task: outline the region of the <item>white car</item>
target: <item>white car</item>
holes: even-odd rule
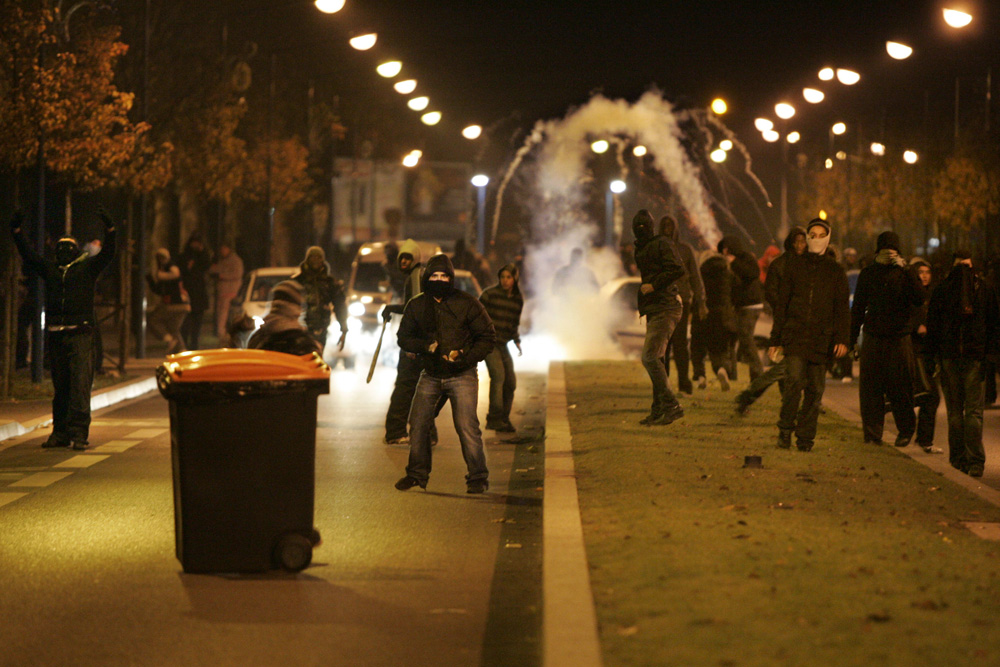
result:
[[[625,276],[610,280],[601,287],[599,296],[607,314],[611,334],[626,355],[641,353],[645,337],[645,323],[641,321],[638,311],[637,298],[641,280],[638,276]]]
[[[350,276],[347,283],[347,299],[349,315],[354,318],[362,331],[376,331],[381,325],[379,315],[383,306],[391,302],[394,295],[385,266],[386,262],[385,244],[381,242],[363,244],[359,249],[352,264]],[[419,242],[424,263],[432,255],[442,252],[440,246],[430,242]],[[355,329],[355,322],[350,327]]]
[[[254,321],[256,329],[262,325],[264,316],[269,312],[269,296],[274,286],[298,272],[298,266],[284,267],[272,267],[255,269],[247,273],[237,294],[230,303],[227,322],[231,324],[246,315]],[[250,338],[248,333],[245,338]]]

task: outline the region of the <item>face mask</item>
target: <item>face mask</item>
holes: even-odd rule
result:
[[[67,241],[62,241],[57,244],[55,255],[56,261],[59,266],[63,266],[67,265],[76,259],[80,254],[78,246],[74,243]]]
[[[454,288],[453,287],[450,281],[438,280],[428,280],[426,291],[431,297],[442,298],[450,294]]]
[[[829,234],[825,237],[821,238],[807,238],[807,245],[809,252],[821,255],[826,252],[830,241]]]
[[[644,224],[633,224],[633,229],[634,235],[637,241],[644,241],[650,239],[653,235],[651,226]]]

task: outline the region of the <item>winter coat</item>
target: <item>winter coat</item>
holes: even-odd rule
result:
[[[305,260],[300,264],[299,271],[290,278],[302,284],[306,327],[311,331],[322,331],[329,327],[332,309],[340,326],[341,333],[348,332],[347,317],[346,292],[343,281],[334,278],[330,273],[329,265],[325,260],[319,269],[311,269]]]
[[[113,260],[116,249],[116,230],[107,230],[105,236],[102,250],[92,258],[82,252],[74,261],[60,268],[55,261],[41,258],[34,250],[21,232],[14,234],[14,240],[27,270],[39,276],[45,285],[46,327],[63,326],[92,326],[97,322],[94,309],[95,287],[100,274]]]
[[[188,244],[178,257],[178,263],[183,284],[189,296],[192,310],[205,311],[209,305],[209,299],[207,283],[207,274],[211,264],[210,253],[204,249],[198,250]]]
[[[922,305],[923,297],[921,288],[915,277],[904,268],[891,264],[875,262],[860,272],[851,309],[851,346],[855,345],[863,325],[864,335],[891,339],[900,338],[910,333],[909,324],[913,309]]]
[[[813,363],[825,363],[833,359],[833,347],[839,344],[848,345],[850,334],[849,290],[845,271],[829,256],[807,252],[800,256],[790,256],[786,262],[777,300],[775,306],[770,345],[783,347],[786,356],[799,356]]]
[[[297,355],[309,354],[313,352],[322,353],[319,343],[313,338],[308,333],[299,323],[301,308],[297,305],[276,299],[272,301],[270,310],[264,319],[264,323],[250,338],[247,344],[247,348],[269,350]]]
[[[700,271],[705,291],[708,314],[706,322],[709,326],[705,329],[711,337],[719,341],[724,340],[728,341],[737,330],[737,322],[736,311],[732,302],[733,287],[737,280],[731,271],[727,260],[720,255],[713,255],[703,262]]]
[[[409,270],[404,275],[404,284],[401,304],[388,304],[383,308],[386,313],[400,314],[404,312],[405,306],[412,298],[421,293],[421,281],[423,274],[422,254],[419,244],[411,239],[407,239],[400,245],[397,255],[397,269],[402,270],[399,266],[399,255],[408,254],[413,258]]]
[[[997,353],[1000,342],[1000,319],[995,291],[973,268],[960,264],[954,267],[945,279],[934,289],[928,306],[927,333],[924,343],[924,355],[931,358],[938,356],[948,359],[963,359],[982,360]]]
[[[640,289],[638,293],[638,308],[640,316],[646,316],[662,313],[672,306],[680,303],[677,281],[684,276],[684,269],[679,260],[673,244],[665,235],[655,235],[645,243],[636,242],[635,259],[640,272],[642,283],[653,285],[653,291],[644,295]]]
[[[518,277],[518,270],[514,264],[509,264],[498,270],[498,276],[505,271],[510,272],[514,279],[514,286],[510,295],[498,284],[486,290],[480,295],[480,299],[494,325],[496,336],[496,345],[503,347],[511,340],[520,345],[520,339],[518,330],[523,307],[523,298],[519,288]]]
[[[923,355],[925,345],[926,333],[920,333],[919,330],[922,325],[926,330],[929,301],[930,302],[931,290],[919,283],[919,279],[916,271],[918,264],[910,267],[914,279],[918,281],[918,287],[922,296],[922,304],[911,311],[911,316],[907,327],[910,332],[914,353],[918,355]],[[925,262],[924,265],[929,266]]]
[[[684,304],[693,307],[696,312],[705,302],[705,291],[699,268],[695,250],[691,245],[681,240],[678,226],[674,225],[668,236],[672,242],[678,258],[686,273],[677,283],[679,293]]]
[[[474,296],[455,288],[439,301],[426,293],[428,278],[433,272],[442,271],[449,275],[454,286],[454,270],[449,259],[443,255],[436,255],[428,261],[421,287],[423,292],[407,302],[397,336],[398,344],[402,350],[419,355],[425,372],[434,377],[441,378],[453,377],[477,365],[494,349],[496,338],[495,329],[485,308]],[[454,350],[460,351],[456,361],[447,361],[443,358]],[[435,341],[437,345],[432,353],[429,348]]]
[[[734,253],[735,257],[730,264],[730,268],[737,279],[732,296],[734,308],[738,308],[761,305],[763,298],[763,287],[760,281],[760,268],[755,257],[745,250]]]

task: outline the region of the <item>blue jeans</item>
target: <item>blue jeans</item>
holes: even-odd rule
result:
[[[486,357],[485,361],[490,379],[489,400],[489,409],[487,415],[487,423],[501,425],[509,422],[516,385],[516,377],[511,354],[507,343],[496,345],[492,351]]]
[[[681,301],[677,299],[676,304],[664,311],[647,316],[646,335],[641,360],[651,380],[653,391],[651,414],[656,415],[662,414],[678,405],[677,400],[669,388],[667,380],[667,374],[662,360],[665,354],[667,345],[682,314],[683,308]]]
[[[465,481],[488,480],[488,472],[477,412],[478,398],[478,370],[473,367],[453,377],[438,378],[422,372],[418,380],[409,414],[410,430],[410,449],[408,465],[406,469],[407,475],[425,483],[430,475],[432,464],[430,433],[438,407],[439,398],[446,397],[451,401],[454,424],[459,437],[462,451],[468,470]]]
[[[982,467],[985,462],[985,453],[982,440],[984,395],[984,384],[982,376],[980,360],[960,359],[941,359],[941,384],[946,406],[948,426],[949,456],[951,465],[958,469],[967,471],[971,466]]]

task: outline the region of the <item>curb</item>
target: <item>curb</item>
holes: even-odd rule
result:
[[[91,396],[91,412],[96,411],[127,400],[141,396],[157,388],[156,377],[146,377],[117,385],[100,390]],[[14,421],[0,424],[0,442],[28,433],[38,428],[44,427],[50,424],[52,420],[51,414],[47,414],[41,417],[22,423]]]
[[[543,662],[544,666],[600,667],[602,661],[595,610],[582,528],[570,430],[568,420],[564,368],[563,362],[552,362],[548,374],[543,517]]]

